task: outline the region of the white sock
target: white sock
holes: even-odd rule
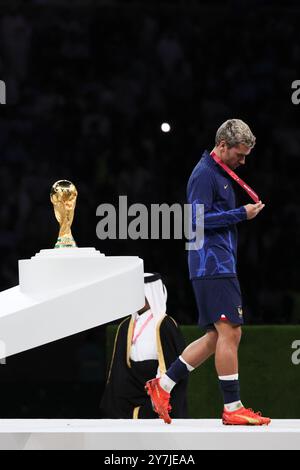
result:
[[[239,376],[239,374],[234,374],[232,375],[220,376],[218,377],[220,381],[221,380],[229,380],[227,381],[231,380],[229,381],[234,380],[238,380]]]
[[[171,379],[165,374],[163,374],[159,380],[159,383],[162,388],[167,392],[170,393],[173,388],[176,384],[176,382],[175,382]]]
[[[193,367],[185,361],[182,357],[183,356],[179,356],[179,360],[186,365],[187,368],[189,372],[192,372],[195,368]]]
[[[241,401],[237,401],[230,403],[226,403],[224,406],[226,411],[232,412],[237,410],[243,407],[243,405]]]

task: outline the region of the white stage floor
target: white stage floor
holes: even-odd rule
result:
[[[205,419],[191,420],[174,420],[170,426],[159,420],[47,420],[32,419],[24,420],[2,419],[0,423],[0,449],[22,449],[26,450],[35,449],[93,449],[116,450],[177,450],[224,449],[300,449],[300,420],[273,420],[269,426],[256,427],[248,426],[223,426],[220,420]]]

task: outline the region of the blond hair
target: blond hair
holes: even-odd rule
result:
[[[224,140],[230,149],[240,144],[243,144],[250,148],[254,147],[256,139],[249,127],[246,123],[239,119],[229,119],[222,124],[217,131],[215,140],[215,144],[219,145],[222,140]]]

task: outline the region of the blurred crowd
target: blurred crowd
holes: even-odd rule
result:
[[[236,117],[247,121],[257,138],[257,145],[241,175],[261,196],[267,207],[257,220],[240,225],[239,271],[248,323],[296,323],[300,321],[299,267],[298,262],[300,221],[297,167],[300,153],[300,135],[296,124],[300,110],[291,103],[291,83],[296,79],[300,48],[297,38],[300,10],[280,7],[270,8],[267,1],[258,9],[242,8],[247,2],[231,2],[236,8],[201,6],[192,1],[189,8],[178,2],[173,5],[143,6],[137,2],[121,6],[108,1],[100,6],[48,6],[46,1],[34,1],[21,8],[0,5],[0,78],[6,81],[8,105],[1,107],[0,122],[0,251],[2,259],[0,271],[0,290],[18,284],[17,259],[33,256],[40,249],[54,246],[58,230],[49,199],[50,186],[58,179],[71,179],[79,190],[73,233],[80,246],[95,246],[109,255],[137,255],[144,259],[146,271],[160,271],[165,278],[169,293],[169,313],[182,323],[193,323],[196,318],[196,308],[188,276],[184,241],[118,240],[99,241],[96,236],[96,207],[103,202],[117,204],[119,195],[127,195],[129,203],[185,203],[186,183],[203,150],[212,148],[217,127],[228,118]],[[240,205],[251,201],[237,188]],[[168,122],[172,128],[168,134],[161,131],[161,122]]]

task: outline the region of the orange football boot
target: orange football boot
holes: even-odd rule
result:
[[[222,418],[223,425],[268,425],[271,421],[271,419],[266,417],[261,416],[261,412],[254,413],[252,409],[247,409],[242,407],[232,412],[227,411],[224,407]]]
[[[145,389],[150,397],[152,404],[153,409],[165,423],[170,424],[172,421],[169,415],[169,411],[172,409],[169,403],[170,397],[170,393],[166,392],[159,384],[159,378],[156,378],[146,382]]]

